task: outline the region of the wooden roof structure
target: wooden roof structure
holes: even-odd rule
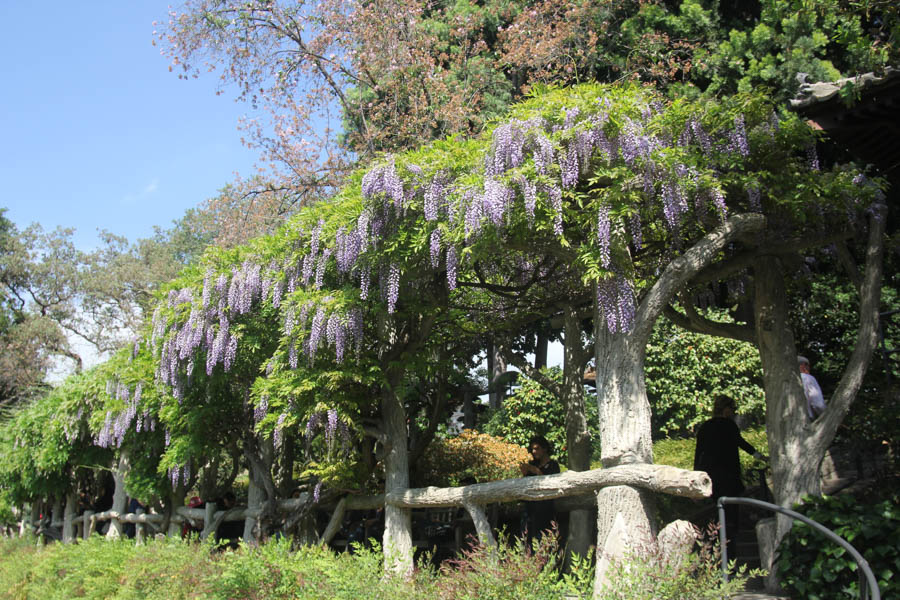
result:
[[[826,132],[830,138],[860,160],[872,165],[890,181],[894,190],[900,189],[900,68],[889,68],[881,75],[869,73],[832,82],[804,83],[797,97],[791,101],[791,108],[806,118],[811,125]],[[849,104],[844,99],[840,91],[848,85],[852,86]]]

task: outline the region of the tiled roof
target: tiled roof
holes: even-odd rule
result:
[[[791,108],[801,114],[813,126],[824,131],[840,147],[844,148],[857,160],[872,165],[893,184],[894,191],[900,189],[900,68],[890,68],[880,75],[869,73],[832,82],[804,83],[797,98],[791,100]],[[849,83],[855,86],[847,102],[841,97],[840,90]]]

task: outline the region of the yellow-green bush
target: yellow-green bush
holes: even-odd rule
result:
[[[471,477],[480,482],[520,477],[519,465],[531,459],[525,448],[506,442],[499,438],[470,430],[464,430],[459,436],[443,439],[438,437],[431,443],[418,463],[416,479],[418,485],[456,486],[466,478]]]

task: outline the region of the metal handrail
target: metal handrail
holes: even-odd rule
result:
[[[751,498],[723,496],[719,498],[717,504],[720,526],[719,532],[722,560],[723,582],[728,583],[728,561],[726,539],[725,510],[724,504],[742,504],[766,509],[783,514],[800,521],[823,533],[827,538],[835,542],[848,551],[860,567],[860,598],[865,599],[870,598],[868,590],[872,590],[871,600],[881,600],[880,591],[873,572],[865,558],[848,542],[824,526],[797,512],[778,505]]]

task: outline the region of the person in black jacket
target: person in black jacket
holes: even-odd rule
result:
[[[733,419],[736,407],[734,400],[726,396],[718,396],[715,400],[713,417],[702,424],[698,430],[694,461],[694,471],[705,471],[712,479],[714,501],[723,496],[739,496],[745,488],[741,478],[741,470],[738,449],[742,449],[749,454],[761,459],[762,455],[742,437],[739,428]],[[739,525],[739,513],[737,505],[726,505],[726,530],[731,541],[736,538]],[[732,556],[733,543],[729,540],[729,552]]]
[[[523,527],[528,548],[530,548],[533,540],[540,540],[544,532],[552,528],[556,517],[553,499],[537,501],[525,502],[525,511],[523,521]],[[529,450],[534,460],[519,465],[523,476],[547,475],[560,473],[560,468],[558,462],[550,458],[552,450],[549,442],[542,436],[534,436],[529,443]]]

